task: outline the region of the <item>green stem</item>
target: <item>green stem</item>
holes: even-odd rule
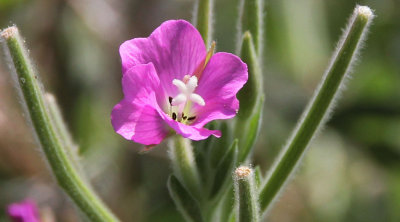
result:
[[[261,210],[265,211],[277,195],[287,181],[302,157],[311,140],[315,137],[316,133],[326,121],[333,106],[334,102],[343,86],[344,81],[358,52],[360,44],[373,17],[373,13],[368,7],[362,6],[357,6],[354,11],[353,15],[350,20],[349,24],[326,72],[319,87],[315,92],[314,95],[292,135],[285,148],[270,172],[265,183],[260,192],[260,202]]]
[[[199,174],[194,155],[193,148],[190,143],[190,140],[186,139],[179,135],[175,135],[169,142],[169,147],[170,149],[169,154],[172,162],[174,174],[178,177],[181,181],[191,193],[195,197],[199,199],[201,191],[200,184],[200,179]]]
[[[13,63],[15,69],[13,74],[17,80],[20,88],[34,128],[37,135],[46,158],[53,173],[58,183],[88,218],[92,221],[118,221],[118,219],[111,213],[97,196],[81,178],[74,167],[57,135],[56,131],[44,102],[43,93],[37,76],[34,71],[25,49],[21,38],[16,27],[11,27],[4,30],[1,34],[5,46],[7,50],[8,59]]]
[[[66,125],[63,119],[61,111],[54,96],[49,93],[45,93],[44,97],[45,101],[45,105],[47,106],[49,114],[51,121],[54,125],[56,135],[64,148],[67,154],[73,165],[80,174],[80,175],[84,176],[83,171],[79,163],[78,148],[74,142],[71,135],[68,130]]]
[[[202,36],[206,46],[207,47],[209,46],[211,42],[212,30],[212,19],[213,1],[215,0],[197,0],[195,8],[195,12],[194,23],[196,27]]]
[[[236,204],[237,206],[236,216],[237,222],[258,222],[260,219],[258,203],[257,201],[256,186],[254,178],[254,170],[248,167],[244,166],[239,166],[235,171],[234,177],[235,185]]]

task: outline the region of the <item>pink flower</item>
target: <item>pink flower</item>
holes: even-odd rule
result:
[[[27,200],[24,201],[19,203],[14,203],[8,206],[7,212],[10,218],[13,222],[39,222],[40,220],[38,214],[38,210],[36,205],[33,201]]]
[[[239,102],[236,97],[237,92],[242,88],[248,78],[247,67],[240,58],[230,53],[220,52],[213,55],[207,52],[206,47],[198,31],[189,22],[182,20],[171,20],[163,23],[147,38],[137,38],[124,42],[120,47],[120,54],[122,62],[122,85],[124,96],[123,100],[113,108],[111,116],[112,124],[116,132],[125,138],[146,145],[152,145],[159,144],[172,130],[186,138],[197,140],[205,139],[212,135],[221,137],[220,131],[203,128],[204,125],[213,120],[220,119],[228,119],[235,116],[239,108]]]

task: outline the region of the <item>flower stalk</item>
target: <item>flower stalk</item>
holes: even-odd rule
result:
[[[19,88],[21,92],[22,98],[29,114],[32,124],[50,167],[58,183],[74,202],[91,221],[119,221],[107,208],[91,189],[89,185],[85,184],[69,158],[65,148],[56,131],[56,127],[51,118],[45,103],[43,92],[37,75],[33,68],[32,64],[23,45],[23,41],[19,34],[17,27],[13,26],[8,28],[1,32],[1,36],[6,50],[6,57],[10,60],[12,75],[17,80]]]
[[[344,88],[344,84],[346,77],[351,69],[366,33],[369,25],[374,16],[370,8],[363,6],[357,6],[355,9],[336,51],[333,56],[330,64],[323,77],[321,82],[298,124],[283,151],[272,168],[260,192],[260,206],[262,211],[266,211],[290,177],[310,143],[317,133],[327,120],[340,91]]]
[[[78,148],[74,142],[70,133],[63,119],[61,111],[57,103],[56,99],[53,95],[49,93],[45,93],[44,97],[45,101],[45,104],[47,107],[51,121],[54,125],[56,134],[60,141],[73,165],[78,172],[84,177],[84,173],[79,163]]]
[[[257,192],[254,175],[254,170],[246,166],[240,166],[235,170],[234,175],[235,190],[237,210],[236,211],[236,222],[258,222],[260,219],[258,203],[257,197]]]
[[[179,135],[175,135],[170,139],[169,144],[169,154],[172,164],[174,173],[186,187],[190,192],[192,196],[198,197],[201,192],[200,183],[200,178],[199,174],[194,155],[193,147],[190,143],[190,140],[186,139]]]

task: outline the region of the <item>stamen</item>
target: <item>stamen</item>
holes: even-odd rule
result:
[[[193,93],[198,85],[198,80],[196,76],[191,76],[185,75],[183,81],[175,79],[171,82],[177,87],[180,92],[173,98],[169,96],[170,107],[172,115],[172,119],[182,123],[187,124],[187,121],[195,120],[196,116],[189,117],[185,115],[185,113],[190,115],[190,111],[192,107],[192,103],[196,103],[201,106],[206,105],[204,100],[199,94]],[[184,104],[183,106],[180,104]]]
[[[197,116],[193,116],[191,117],[190,117],[186,120],[190,121],[194,120],[196,117]]]

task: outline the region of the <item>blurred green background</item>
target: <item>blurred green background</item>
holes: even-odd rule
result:
[[[367,5],[375,10],[376,15],[361,57],[329,123],[310,148],[296,174],[265,220],[273,222],[308,221],[350,221],[355,222],[400,221],[400,11],[400,1],[396,0],[337,0],[333,1],[315,0],[269,0],[264,3],[265,33],[264,56],[262,60],[266,98],[262,128],[254,155],[254,163],[261,165],[263,171],[267,171],[295,124],[320,79],[349,16],[356,4]],[[123,221],[137,221],[154,222],[182,221],[167,193],[166,182],[170,169],[165,143],[146,155],[137,154],[141,146],[125,140],[113,131],[109,118],[112,107],[122,98],[120,81],[121,75],[118,47],[123,41],[136,37],[145,37],[166,19],[191,19],[194,0],[148,0],[144,1],[86,0],[0,0],[0,29],[15,24],[19,27],[47,90],[56,96],[76,142],[80,144],[80,153],[84,167],[98,193]],[[5,208],[9,203],[28,198],[37,201],[43,214],[56,221],[79,221],[79,212],[56,185],[46,166],[21,107],[4,59],[0,59],[0,221],[5,221]],[[238,0],[215,0],[214,36],[218,51],[235,52],[237,6]]]

